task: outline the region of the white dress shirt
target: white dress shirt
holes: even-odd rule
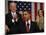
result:
[[[11,13],[13,17],[16,16],[16,12],[13,13],[12,11]]]
[[[26,21],[26,27],[28,22],[29,24],[29,30],[31,25],[31,20],[27,20],[29,21]]]
[[[15,15],[17,17],[17,16],[16,12],[13,13],[12,11],[11,13],[14,19]],[[13,18],[12,21],[13,22],[15,22]],[[16,17],[16,22],[17,20],[17,19]]]

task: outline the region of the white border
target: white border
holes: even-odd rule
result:
[[[0,35],[4,35],[5,31],[4,33],[5,29],[5,1],[4,0],[0,0]]]
[[[4,33],[5,33],[4,31],[6,31],[4,30],[5,29],[5,0],[0,0],[0,35],[5,35]],[[44,24],[45,24],[45,32],[44,33],[32,33],[32,34],[24,34],[24,35],[45,35],[46,34],[46,16],[44,16],[44,18],[45,20],[44,20]],[[25,0],[25,1],[30,2],[31,1],[31,2],[43,2],[46,3],[46,0]],[[44,10],[45,10],[44,12],[44,15],[46,15],[46,12],[45,12],[46,11],[46,4],[44,4],[45,6],[44,6]],[[23,34],[18,34],[18,35],[23,35]],[[20,0],[21,2],[22,0]],[[19,0],[16,0],[19,1]],[[24,0],[23,0],[24,1]]]

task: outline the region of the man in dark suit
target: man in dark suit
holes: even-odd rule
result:
[[[21,20],[21,15],[20,14],[16,12],[16,3],[14,2],[10,2],[9,5],[10,12],[7,14],[6,15],[6,24],[10,30],[8,33],[11,34],[19,33],[19,24]]]
[[[33,33],[38,32],[39,29],[36,23],[37,22],[32,22],[31,20],[30,13],[28,11],[24,11],[23,14],[24,19],[22,23],[20,25],[20,30],[19,28],[20,31],[18,32],[23,33]]]

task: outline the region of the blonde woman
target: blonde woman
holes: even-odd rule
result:
[[[40,32],[44,31],[44,14],[43,10],[39,10],[38,13],[37,18],[36,16],[36,21],[39,28],[39,31],[42,31]]]

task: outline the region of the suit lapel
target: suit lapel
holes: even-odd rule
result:
[[[33,24],[31,20],[30,31],[31,32],[33,32]]]
[[[13,18],[11,13],[9,13],[9,17],[12,19]]]

